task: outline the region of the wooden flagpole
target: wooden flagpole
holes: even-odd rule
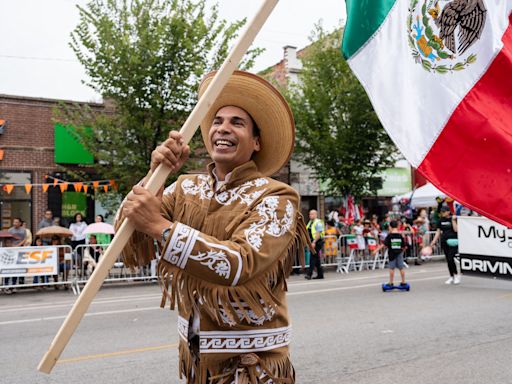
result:
[[[67,316],[45,355],[39,363],[38,370],[45,373],[50,373],[90,305],[117,258],[135,230],[129,220],[125,220],[116,234],[113,240],[102,257],[93,274]],[[279,0],[265,0],[255,16],[247,26],[245,30],[216,74],[211,83],[190,114],[180,131],[186,144],[190,141],[209,109],[220,93],[252,43],[263,25],[277,4]],[[160,164],[144,187],[154,195],[162,187],[171,171],[168,167]]]

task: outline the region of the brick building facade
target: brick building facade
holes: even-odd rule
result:
[[[54,174],[60,170],[59,166],[55,163],[54,150],[55,145],[53,115],[53,109],[58,105],[59,101],[46,99],[4,95],[0,95],[0,120],[4,121],[3,132],[0,136],[0,150],[4,152],[0,163],[0,184],[4,185],[8,183],[17,184],[36,184],[28,194],[23,186],[16,186],[11,193],[7,193],[4,189],[0,190],[0,207],[1,229],[8,228],[14,217],[21,217],[33,231],[37,229],[37,224],[42,219],[44,212],[51,204],[52,196],[56,196],[59,191],[55,191],[56,188],[50,187],[48,191],[44,192],[39,184],[46,182],[45,176]],[[94,107],[102,108],[102,104],[90,104]]]

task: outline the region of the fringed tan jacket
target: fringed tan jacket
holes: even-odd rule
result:
[[[215,191],[215,179],[212,172],[213,164],[209,165],[209,175],[184,175],[164,191],[162,202],[162,215],[173,222],[169,238],[163,248],[158,270],[164,289],[164,297],[169,297],[172,310],[177,302],[179,311],[178,328],[179,335],[180,377],[185,376],[188,383],[294,383],[294,372],[288,352],[292,329],[289,319],[285,294],[286,282],[296,256],[306,246],[307,234],[299,209],[299,196],[290,186],[261,175],[252,161],[235,169],[222,187]],[[130,266],[147,264],[154,253],[152,248],[153,240],[141,233],[135,232],[124,251],[125,261]]]

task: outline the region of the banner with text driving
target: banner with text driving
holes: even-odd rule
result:
[[[0,248],[0,277],[16,277],[29,276],[58,275],[58,247],[13,247],[11,248]]]
[[[512,228],[508,228],[502,225],[483,217],[465,217],[463,216],[458,218],[458,232],[460,263],[461,271],[465,274],[473,274],[512,279]]]

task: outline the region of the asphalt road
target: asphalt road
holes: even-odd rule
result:
[[[327,272],[325,280],[306,281],[300,276],[292,276],[289,285],[289,304],[294,330],[291,352],[298,376],[297,383],[349,383],[353,384],[422,383],[512,383],[512,282],[465,277],[460,286],[446,286],[447,271],[444,263],[432,263],[423,266],[413,267],[406,272],[413,289],[409,292],[382,293],[380,285],[386,278],[386,271],[354,272],[347,276]],[[71,293],[62,291],[22,292],[10,296],[0,295],[0,383],[18,384],[63,383],[179,383],[177,376],[177,349],[176,312],[159,309],[160,296],[158,286],[154,284],[103,288],[50,376],[38,372],[36,368],[75,299]]]

